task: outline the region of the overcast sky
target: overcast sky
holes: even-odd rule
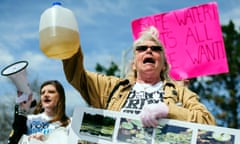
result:
[[[122,52],[130,47],[133,41],[130,24],[133,19],[160,13],[211,2],[211,0],[177,0],[173,1],[159,0],[68,0],[64,1],[61,1],[64,7],[71,9],[76,16],[78,23],[80,34],[80,39],[84,54],[85,67],[89,70],[93,71],[97,62],[108,67],[111,61],[115,61],[121,68]],[[0,69],[2,69],[6,66],[17,61],[24,60],[29,62],[27,69],[27,78],[31,81],[36,79],[40,82],[51,79],[56,79],[62,82],[66,90],[68,107],[72,107],[78,105],[84,105],[78,92],[67,82],[63,73],[62,64],[60,60],[51,59],[46,57],[41,51],[39,47],[39,34],[38,32],[40,16],[43,11],[51,6],[53,0],[40,0],[36,1],[30,0],[0,0],[0,50],[1,54],[0,59]],[[240,24],[240,0],[217,0],[221,25],[222,24],[227,24],[231,18],[239,30]],[[0,76],[0,83],[1,89],[0,96],[3,97],[8,94],[15,94],[15,88],[7,77]]]

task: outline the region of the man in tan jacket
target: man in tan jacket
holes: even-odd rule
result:
[[[92,107],[111,110],[124,112],[139,115],[144,126],[151,127],[156,127],[160,118],[166,118],[198,123],[215,125],[215,121],[214,118],[204,105],[200,103],[198,95],[191,91],[186,87],[179,85],[169,77],[169,66],[167,62],[162,43],[158,40],[158,31],[153,27],[151,27],[143,32],[141,36],[133,43],[133,48],[134,56],[132,66],[132,72],[125,78],[121,78],[90,72],[84,69],[83,60],[83,54],[80,46],[78,53],[77,53],[69,59],[63,60],[63,64],[66,78],[80,93],[87,103]]]

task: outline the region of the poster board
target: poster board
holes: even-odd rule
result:
[[[228,66],[224,43],[219,19],[218,6],[216,2],[212,2],[208,3],[185,8],[163,13],[156,14],[139,18],[133,20],[131,24],[133,37],[135,41],[139,36],[141,31],[145,29],[150,26],[156,27],[160,31],[159,38],[164,45],[167,59],[171,67],[170,74],[173,79],[178,80],[193,78],[200,76],[212,75],[224,73],[228,73]]]
[[[163,119],[159,120],[159,125],[155,128],[143,128],[138,116],[113,111],[105,110],[83,107],[77,107],[74,111],[73,118],[69,135],[69,144],[77,144],[81,142],[91,142],[97,144],[136,144],[134,143],[143,144],[159,144],[163,142],[174,144],[174,143],[189,144],[201,144],[209,142],[209,143],[228,144],[240,144],[240,130],[208,125],[186,122],[177,120]]]

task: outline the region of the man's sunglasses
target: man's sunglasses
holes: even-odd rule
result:
[[[151,46],[141,45],[143,46],[138,46],[136,47],[136,51],[140,51],[141,52],[145,51],[149,48],[153,51],[162,51],[162,47],[160,46]]]

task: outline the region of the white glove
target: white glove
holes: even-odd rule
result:
[[[165,103],[161,102],[160,103],[154,104],[149,104],[144,106],[140,114],[140,118],[144,127],[157,127],[158,123],[158,121],[160,118],[164,118],[167,117],[169,110],[168,106]]]

